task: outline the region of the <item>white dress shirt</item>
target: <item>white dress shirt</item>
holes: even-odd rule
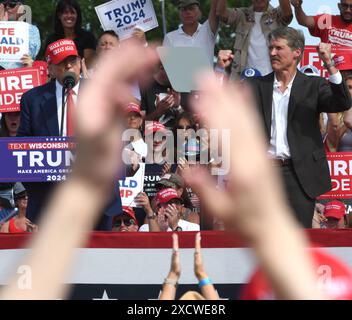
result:
[[[61,134],[61,130],[62,122],[61,124],[62,108],[62,90],[63,86],[56,79],[56,95],[57,109],[58,121],[59,131]],[[66,101],[64,110],[65,110],[63,122],[63,136],[67,136],[67,126],[66,122],[67,114],[67,101]],[[76,107],[77,105],[77,99],[79,90],[80,80],[73,89],[74,93],[73,100]],[[67,100],[67,97],[64,98]]]
[[[278,158],[287,159],[291,158],[291,156],[287,138],[288,108],[291,91],[294,79],[295,79],[296,75],[293,78],[288,85],[284,93],[282,93],[280,89],[281,83],[277,80],[276,75],[274,76],[273,93],[272,109],[271,126],[271,133],[270,146],[268,151],[270,158]],[[338,84],[342,83],[342,76],[340,72],[336,72],[338,73],[329,76],[329,81],[334,84]]]

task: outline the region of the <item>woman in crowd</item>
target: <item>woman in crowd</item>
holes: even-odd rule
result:
[[[89,67],[95,55],[96,39],[92,33],[82,28],[82,19],[81,8],[76,0],[59,0],[57,4],[54,20],[54,33],[50,34],[46,40],[45,45],[45,49],[50,44],[60,39],[72,39],[75,43],[80,57],[85,59],[87,66]]]
[[[7,112],[2,115],[0,123],[0,137],[16,137],[20,122],[20,112]]]
[[[15,194],[15,202],[18,209],[18,215],[12,218],[1,226],[0,233],[15,233],[30,232],[34,232],[38,229],[36,225],[32,223],[29,219],[26,218],[26,210],[28,201],[28,197],[26,192],[23,188],[20,192]]]

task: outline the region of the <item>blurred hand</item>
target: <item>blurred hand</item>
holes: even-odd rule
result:
[[[146,72],[157,60],[157,56],[154,50],[147,48],[143,48],[143,55],[140,54],[140,46],[133,41],[125,41],[121,48],[112,50],[104,55],[102,61],[98,60],[99,67],[94,74],[94,81],[88,81],[82,89],[76,112],[77,143],[78,147],[77,153],[77,157],[73,173],[87,180],[93,181],[101,186],[105,186],[110,189],[113,179],[116,175],[118,171],[120,161],[119,159],[121,139],[121,131],[123,127],[123,106],[127,104],[132,99],[129,80],[132,78],[138,78],[141,73]]]
[[[227,190],[220,191],[216,187],[215,181],[205,169],[197,167],[192,168],[192,174],[184,176],[186,183],[191,185],[193,191],[197,194],[208,211],[222,220],[235,226],[238,232],[249,238],[257,236],[258,222],[264,214],[263,206],[272,208],[274,202],[277,207],[287,208],[282,194],[282,190],[277,173],[271,165],[267,157],[266,143],[264,139],[265,135],[252,99],[249,99],[249,94],[243,86],[228,84],[221,86],[214,75],[203,75],[200,82],[200,98],[194,101],[195,112],[202,112],[209,128],[221,130],[230,130],[231,138],[228,147],[231,151],[229,181]],[[242,152],[234,152],[239,149]]]
[[[81,66],[82,74],[84,79],[88,79],[90,78],[87,66],[86,65],[85,58],[82,58],[81,61]]]

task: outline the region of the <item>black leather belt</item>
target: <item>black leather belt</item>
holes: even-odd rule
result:
[[[273,166],[283,167],[284,166],[292,166],[292,160],[290,159],[285,159],[277,158],[273,158],[275,159],[271,159]]]

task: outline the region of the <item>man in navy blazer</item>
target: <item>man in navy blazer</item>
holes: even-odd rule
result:
[[[81,60],[79,56],[75,45],[73,41],[68,39],[61,39],[49,45],[46,54],[50,71],[56,80],[35,88],[23,94],[21,101],[21,120],[17,135],[22,136],[67,136],[69,128],[68,109],[67,102],[64,108],[64,115],[62,115],[62,98],[63,84],[65,73],[69,72],[73,74],[75,78],[75,84],[72,90],[73,92],[72,97],[74,104],[76,104],[80,86],[82,82],[80,77],[81,69]],[[54,189],[55,183],[26,183],[26,188],[29,194],[29,199],[27,213],[27,217],[32,221],[37,223],[43,208],[47,200]],[[108,218],[109,222],[101,220],[100,229],[111,230],[112,224],[112,219]],[[118,195],[116,205],[121,207],[121,201]]]

